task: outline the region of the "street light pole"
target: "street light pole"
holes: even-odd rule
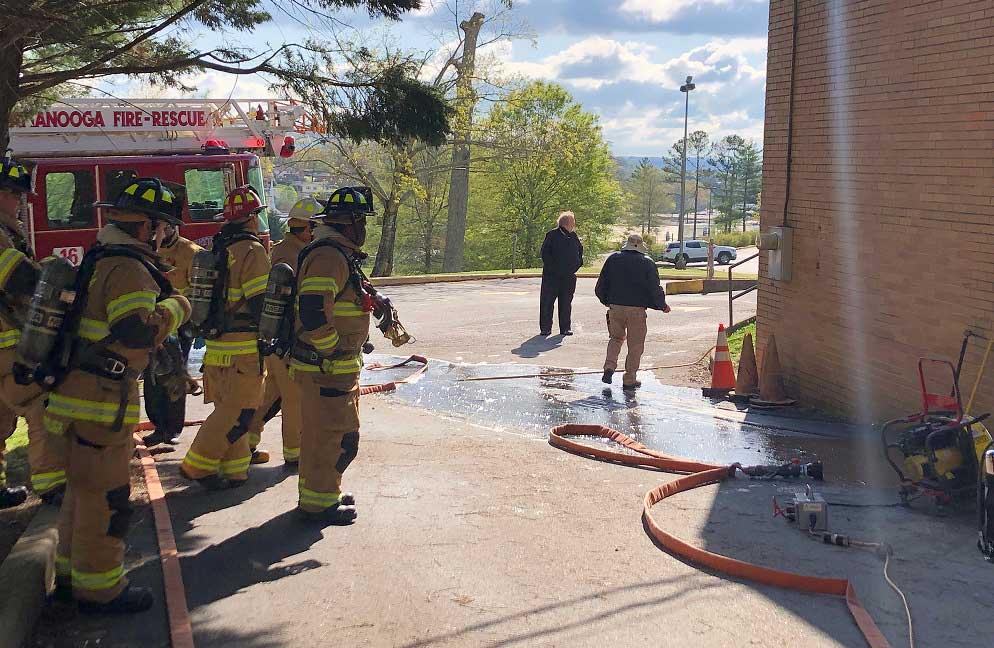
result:
[[[680,199],[680,211],[678,220],[679,254],[677,260],[676,267],[681,269],[686,267],[686,260],[684,236],[685,205],[686,199],[686,174],[688,139],[689,105],[689,96],[691,91],[695,89],[696,85],[692,83],[692,76],[687,76],[685,85],[680,87],[680,91],[686,94],[685,109],[685,131],[683,140],[682,151],[681,186]]]

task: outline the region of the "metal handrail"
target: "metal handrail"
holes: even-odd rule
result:
[[[758,257],[760,253],[758,252],[742,260],[728,266],[728,303],[729,327],[734,326],[733,311],[733,301],[749,293],[758,289],[758,282],[753,286],[738,293],[733,292],[732,275],[733,269],[749,261]]]

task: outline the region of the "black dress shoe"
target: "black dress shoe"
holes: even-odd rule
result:
[[[551,330],[549,331],[540,331],[540,336],[544,336],[547,337],[551,335]]]
[[[25,502],[27,498],[27,490],[23,487],[5,487],[0,489],[0,509],[16,507]]]
[[[633,382],[635,383],[623,385],[623,390],[628,391],[632,391],[636,390],[642,386],[642,382],[638,381]]]
[[[105,603],[100,603],[82,600],[78,601],[79,612],[87,614],[131,614],[145,611],[151,608],[154,603],[154,598],[150,589],[142,587],[129,586],[114,599]]]
[[[142,441],[146,448],[151,448],[165,442],[165,439],[162,433],[160,433],[156,428],[156,430],[142,438]]]
[[[561,335],[566,336],[570,336],[574,335],[573,331],[571,330],[568,330],[561,332]]]
[[[614,370],[604,370],[602,377],[602,382],[606,384],[612,384]]]

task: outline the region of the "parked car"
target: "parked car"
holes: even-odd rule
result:
[[[684,253],[687,263],[702,262],[707,262],[708,252],[708,242],[700,240],[684,241]],[[737,258],[737,252],[735,248],[728,246],[719,246],[715,245],[715,262],[720,265],[726,265]],[[659,258],[660,261],[675,263],[680,252],[680,242],[671,242]]]

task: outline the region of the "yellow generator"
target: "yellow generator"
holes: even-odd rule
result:
[[[976,494],[984,452],[991,446],[992,438],[982,421],[990,415],[965,416],[958,384],[958,373],[952,362],[943,359],[921,358],[918,364],[922,401],[922,412],[884,423],[881,433],[885,456],[901,480],[900,498],[906,503],[923,496],[941,505]],[[925,366],[940,366],[948,368],[953,379],[949,394],[931,393],[927,387]]]

